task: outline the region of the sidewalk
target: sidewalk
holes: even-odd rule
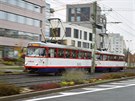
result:
[[[0,73],[23,73],[24,69],[23,66],[15,66],[17,65],[11,66],[0,64]]]

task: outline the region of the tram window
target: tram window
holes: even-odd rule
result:
[[[122,61],[125,59],[123,57],[119,57],[119,60]]]
[[[100,55],[96,54],[96,59],[99,60],[100,60]]]
[[[119,60],[119,57],[118,56],[114,56],[114,60]]]
[[[64,49],[58,49],[58,57],[64,57]]]
[[[56,57],[56,49],[52,48],[50,48],[49,51],[48,57]]]
[[[29,46],[27,55],[30,56],[45,56],[46,55],[46,51],[45,48],[38,48],[34,47],[30,47]]]
[[[81,59],[82,57],[82,52],[80,50],[78,53],[78,58]]]
[[[39,51],[39,56],[46,56],[46,53],[45,48],[40,48]]]
[[[100,54],[96,54],[96,59],[99,60],[103,60],[102,55]]]
[[[65,56],[66,58],[70,58],[70,50],[65,50]]]
[[[109,56],[109,60],[114,60],[114,57],[113,56]]]
[[[87,52],[84,52],[84,58],[87,59]]]
[[[71,54],[72,52],[72,58],[77,58],[76,50],[72,50]]]
[[[103,59],[104,61],[107,60],[107,55],[103,55]]]
[[[82,56],[81,56],[83,60],[85,57],[84,52],[82,52]]]
[[[87,58],[90,59],[91,59],[91,53],[87,53]]]

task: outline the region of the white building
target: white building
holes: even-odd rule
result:
[[[125,47],[125,43],[123,37],[122,35],[121,37],[121,35],[117,33],[118,34],[110,33],[108,35],[108,40],[106,40],[105,45],[106,49],[107,48],[109,52],[121,54],[122,53],[124,53],[124,49],[127,47]]]
[[[93,41],[94,35],[92,33],[92,29],[81,26],[75,24],[67,23],[62,23],[64,24],[59,24],[58,27],[54,32],[53,34],[51,30],[50,35],[50,37],[54,37],[54,40],[56,37],[56,40],[62,40],[63,42],[63,44],[67,45],[71,45],[71,46],[83,48],[92,49],[92,43],[93,45],[92,39]]]

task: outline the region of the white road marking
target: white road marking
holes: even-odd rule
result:
[[[60,94],[65,95],[73,95],[78,93],[76,92],[60,92]]]
[[[135,86],[135,84],[128,84],[130,85],[121,86],[117,86],[109,88],[100,89],[96,89],[91,91],[92,90],[88,91],[78,92],[70,94],[66,94],[66,92],[64,95],[60,95],[50,96],[46,97],[36,98],[25,100],[23,101],[36,101],[48,99],[58,98],[63,97],[75,95],[83,94],[95,92],[100,91],[104,91],[113,89],[122,88],[126,87]]]
[[[115,87],[117,85],[98,85],[98,87]],[[121,86],[120,85],[120,87],[121,87]]]
[[[118,85],[125,85],[130,83],[117,83],[113,82],[115,83],[111,83],[109,84]]]
[[[95,87],[97,88],[83,88],[81,89],[88,90],[101,90],[105,88],[99,88]]]

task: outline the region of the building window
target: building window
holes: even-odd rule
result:
[[[80,15],[81,11],[81,8],[76,8],[76,13],[78,14],[79,13]]]
[[[9,4],[18,6],[26,9],[40,13],[41,7],[37,5],[30,3],[24,0],[0,0],[0,1],[5,2],[7,2]]]
[[[81,41],[78,41],[78,47],[81,47]]]
[[[71,28],[66,28],[66,37],[71,37]]]
[[[24,8],[26,8],[26,2],[22,0],[18,0],[18,6]]]
[[[84,40],[87,40],[87,32],[84,31]]]
[[[39,34],[37,34],[25,32],[15,31],[17,30],[6,29],[0,28],[0,36],[3,37],[17,38],[24,39],[32,40],[37,41],[39,40]]]
[[[6,19],[6,14],[7,16],[6,12],[0,11],[0,19]]]
[[[17,0],[7,0],[8,3],[13,5],[17,5]]]
[[[93,48],[93,44],[91,42],[90,47],[91,50]]]
[[[0,19],[4,19],[10,21],[16,22],[24,24],[31,25],[38,27],[40,27],[40,21],[38,20],[34,20],[36,19],[29,18],[22,16],[10,13],[6,12],[0,11]]]
[[[34,20],[34,26],[39,27],[40,27],[40,21],[38,20]]]
[[[78,34],[80,33],[77,32],[80,32],[76,29],[74,29],[74,38],[78,38]]]
[[[72,8],[71,10],[71,14],[75,14],[75,8]]]
[[[10,21],[17,22],[17,15],[9,13],[7,13],[7,19]]]
[[[89,41],[92,41],[92,33],[89,33]]]
[[[31,25],[33,25],[33,20],[29,18],[26,18],[26,24]]]
[[[71,16],[71,22],[75,21],[75,17],[73,16]]]
[[[89,48],[89,43],[83,42],[83,48]]]
[[[80,39],[82,39],[82,31],[80,29]]]
[[[18,19],[18,23],[26,24],[25,23],[25,17],[22,16],[18,16],[17,19]]]
[[[77,16],[77,21],[81,21],[81,17],[79,16]]]
[[[26,7],[28,10],[32,10],[33,12],[34,8],[34,5],[30,3],[26,3]]]
[[[0,0],[0,1],[5,2],[7,2],[7,0]]]
[[[82,17],[81,15],[81,21],[89,21],[90,15],[90,7],[84,7],[82,8],[81,9],[81,13]]]

